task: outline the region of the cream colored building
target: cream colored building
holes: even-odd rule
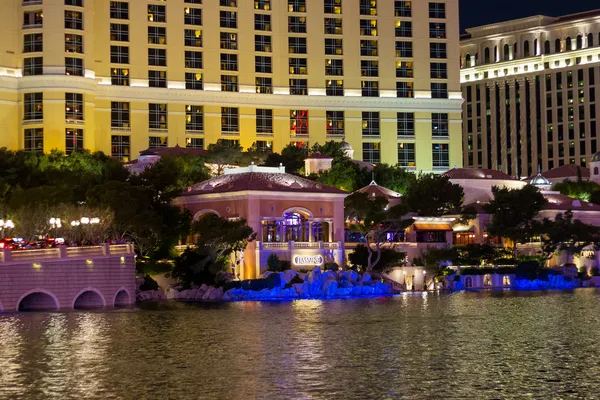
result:
[[[462,163],[459,67],[458,1],[418,2],[386,0],[135,0],[1,0],[0,11],[5,18],[0,45],[0,146],[36,151],[65,150],[81,147],[102,151],[127,161],[148,147],[184,145],[201,148],[222,139],[237,141],[244,147],[256,146],[277,151],[291,143],[306,146],[344,137],[357,150],[355,158],[373,162],[400,163],[411,169],[442,170]]]
[[[467,29],[468,34],[461,38],[461,83],[465,102],[463,106],[463,132],[464,166],[498,170],[516,177],[534,176],[540,170],[545,171],[569,164],[587,166],[598,149],[598,114],[600,80],[600,10],[560,17],[537,16]]]

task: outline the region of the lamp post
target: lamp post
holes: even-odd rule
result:
[[[49,222],[50,224],[54,229],[54,237],[56,240],[57,234],[57,229],[62,227],[62,224],[60,218],[56,218],[52,217],[54,218],[50,218]]]

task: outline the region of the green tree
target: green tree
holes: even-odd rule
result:
[[[553,186],[553,190],[561,193],[570,197],[579,199],[585,201],[590,201],[593,199],[597,199],[600,194],[600,185],[592,181],[585,181],[581,179],[575,180],[577,181],[565,180],[562,182],[558,183]]]
[[[228,165],[235,166],[239,166],[244,158],[243,149],[238,143],[229,142],[219,139],[216,143],[210,144],[207,149],[208,152],[207,157],[207,162],[213,164],[215,167],[215,171],[217,175],[222,175],[225,169]]]
[[[360,168],[356,163],[348,159],[344,159],[337,162],[333,161],[332,168],[328,171],[324,171],[315,176],[309,177],[323,184],[341,189],[350,192],[357,190],[365,186],[370,182],[371,176],[370,172],[364,168]]]
[[[577,219],[573,219],[573,212],[569,210],[564,213],[558,213],[553,221],[545,217],[542,221],[535,221],[533,225],[533,230],[541,233],[542,245],[542,252],[548,257],[557,252],[565,252],[567,255],[567,263],[571,263],[574,256],[580,255],[583,249],[589,246],[592,246],[597,249],[600,243],[600,228],[585,223]]]
[[[379,272],[389,273],[392,268],[405,265],[406,261],[406,252],[400,252],[387,248],[381,248],[381,257],[378,263],[372,270]],[[370,253],[366,245],[358,245],[348,256],[350,263],[355,267],[359,267],[363,270],[368,270]]]
[[[346,155],[343,149],[343,143],[334,141],[328,141],[321,145],[317,143],[310,149],[310,154],[317,153],[327,155],[333,158],[334,163],[350,159]]]
[[[520,189],[514,189],[494,187],[492,189],[493,197],[492,201],[484,206],[485,211],[492,215],[491,223],[488,227],[488,233],[493,236],[508,238],[513,242],[513,257],[517,260],[517,243],[524,240],[531,235],[532,222],[546,203],[546,200],[537,188],[530,185],[528,185]]]
[[[421,216],[438,217],[447,214],[458,214],[462,212],[462,204],[464,197],[464,192],[461,186],[450,182],[449,178],[445,176],[432,174],[425,174],[419,176],[417,180],[410,185],[403,199],[410,211],[415,212]]]
[[[287,172],[293,174],[299,174],[304,167],[304,161],[308,155],[308,149],[303,147],[295,146],[290,144],[282,149],[281,154],[275,153],[269,154],[265,161],[265,166],[274,167],[278,167],[281,165],[285,166]]]
[[[386,164],[377,164],[373,170],[374,177],[377,184],[384,187],[402,194],[406,194],[411,186],[417,181],[417,175],[399,166],[390,166]]]
[[[376,268],[382,257],[382,247],[388,240],[388,233],[395,237],[398,233],[402,232],[413,223],[412,219],[405,219],[403,218],[407,211],[406,207],[402,205],[398,205],[388,208],[388,200],[382,197],[369,197],[368,193],[355,192],[345,199],[345,211],[347,220],[351,222],[350,229],[363,233],[365,237],[367,251],[369,255],[367,259],[367,271],[371,271]]]

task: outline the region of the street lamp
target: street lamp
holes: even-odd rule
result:
[[[5,230],[14,228],[14,223],[10,220],[6,220],[0,219],[0,229],[2,232],[2,236],[3,240],[5,236]]]
[[[56,239],[57,235],[57,229],[62,227],[62,224],[60,218],[56,218],[52,217],[54,218],[50,218],[49,222],[50,224],[54,229],[54,236]]]
[[[81,224],[82,224],[86,225],[90,223],[90,218],[86,217],[82,217],[80,220]]]

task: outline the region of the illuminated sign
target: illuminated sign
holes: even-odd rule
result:
[[[324,258],[320,255],[296,255],[293,260],[295,265],[299,266],[303,266],[322,265],[324,261]]]

